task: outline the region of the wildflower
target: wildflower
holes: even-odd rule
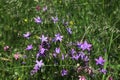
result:
[[[105,69],[101,69],[100,71],[101,73],[106,74],[107,71]]]
[[[4,49],[4,51],[7,51],[9,48],[9,46],[5,46]]]
[[[53,22],[56,23],[58,21],[58,17],[52,17]]]
[[[41,38],[40,38],[42,42],[43,44],[43,42],[47,42],[48,40],[47,41],[48,37],[45,37],[43,34]]]
[[[85,55],[84,52],[78,52],[79,55],[82,60],[84,60]]]
[[[19,53],[15,53],[17,54],[14,54],[14,57],[17,61],[20,57],[20,54]]]
[[[75,23],[72,21],[70,21],[70,25],[73,25]]]
[[[79,76],[79,80],[86,80],[85,76]]]
[[[60,48],[56,48],[55,51],[58,55],[60,52]]]
[[[38,18],[34,18],[35,22],[37,23],[41,23],[42,21],[40,17],[36,17]]]
[[[87,41],[83,41],[85,42],[81,44],[81,48],[83,51],[86,50],[90,51],[90,49],[92,45],[87,43]]]
[[[72,34],[72,32],[71,28],[67,28],[67,32],[70,34]]]
[[[43,10],[44,12],[47,11],[47,6],[43,7]]]
[[[84,58],[84,62],[85,60],[86,62],[90,60],[89,59],[88,56],[85,56]]]
[[[38,59],[40,55],[39,51],[36,55],[36,59]]]
[[[68,74],[68,71],[64,69],[61,71],[61,75],[64,76]]]
[[[77,52],[73,49],[70,51],[71,55],[73,55]]]
[[[36,62],[36,68],[41,68],[44,64],[42,60],[38,61],[37,59]]]
[[[58,33],[59,34],[55,34],[55,41],[60,41],[61,42],[63,37],[64,36],[62,36]]]
[[[32,43],[31,45],[28,45],[26,49],[26,50],[30,50],[33,49]]]
[[[36,10],[39,11],[40,10],[40,6],[36,6]]]
[[[39,52],[40,54],[44,54],[46,49],[41,46],[39,48]]]
[[[33,69],[37,71],[39,70],[39,66],[36,64],[35,64]]]
[[[30,32],[25,33],[27,34],[23,34],[23,37],[28,38],[29,38],[31,34],[30,33]]]
[[[80,48],[81,48],[82,42],[77,42],[77,47]]]
[[[105,61],[102,57],[101,55],[98,59],[95,59],[96,63],[96,65],[101,64],[99,65],[103,65]]]
[[[73,55],[72,58],[76,60],[78,60],[80,57],[80,55],[76,54],[77,55]]]

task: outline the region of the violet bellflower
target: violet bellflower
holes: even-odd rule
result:
[[[39,23],[43,22],[42,21],[40,17],[36,17],[35,19],[34,17],[34,21],[39,24]]]
[[[39,50],[36,56],[37,60],[39,57],[40,56],[45,56],[45,51],[48,49],[43,48],[40,44],[39,49]]]
[[[81,48],[83,51],[86,50],[90,51],[90,49],[92,45],[88,43],[86,42],[88,41],[83,41],[85,42],[81,44]]]
[[[105,69],[101,69],[100,71],[101,73],[106,74],[107,71]]]
[[[98,65],[104,65],[105,60],[101,57],[103,56],[99,56],[99,58],[94,60],[96,61],[96,65],[100,64]]]
[[[77,47],[80,48],[81,48],[82,42],[77,42]]]
[[[46,50],[46,49],[41,46],[39,49],[40,53],[40,54],[44,54]]]
[[[58,33],[59,34],[55,34],[55,41],[60,41],[61,42],[63,37],[64,36],[62,36]]]
[[[38,72],[38,71],[44,64],[42,60],[38,61],[37,59],[36,62],[36,63],[32,71],[31,70],[31,75],[33,75]]]
[[[64,69],[61,71],[61,75],[64,76],[68,74],[68,71]]]
[[[74,55],[72,55],[72,57],[73,59],[78,60],[80,57],[80,55],[78,54]]]
[[[60,48],[56,48],[55,51],[55,53],[59,54],[60,52]]]
[[[71,49],[71,52],[70,50],[71,55],[74,55],[76,53],[75,49]]]
[[[58,17],[51,17],[54,24],[58,21]]]
[[[36,67],[37,65],[40,69],[44,64],[42,60],[39,60],[41,61],[36,60]]]
[[[30,32],[26,32],[28,33],[23,34],[23,37],[28,39],[30,37],[31,33]]]
[[[45,37],[43,34],[42,37],[40,37],[42,43],[45,42],[49,41],[48,40],[47,41],[48,37]]]
[[[30,50],[33,49],[32,43],[31,45],[28,45],[26,49],[26,50]]]

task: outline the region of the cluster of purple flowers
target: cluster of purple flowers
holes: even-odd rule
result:
[[[81,60],[81,63],[85,64],[82,66],[87,67],[89,67],[90,53],[92,49],[92,44],[88,43],[87,40],[82,41],[78,42],[75,42],[74,46],[73,44],[72,46],[73,42],[72,41],[70,46],[67,46],[68,45],[64,42],[64,35],[63,37],[62,33],[56,33],[53,38],[46,36],[42,34],[41,35],[39,38],[40,40],[39,49],[36,55],[36,59],[35,63],[36,62],[32,70],[31,71],[31,75],[33,75],[39,71],[44,65],[45,67],[44,63],[44,59],[42,58],[54,59],[52,60],[57,59],[63,60],[61,61],[63,62],[68,59],[73,61],[77,63],[79,63]],[[95,59],[97,67],[98,65],[100,66],[100,70],[98,70],[102,73],[106,74],[106,70],[102,68],[104,65],[105,61],[102,56],[99,56],[99,58]],[[65,26],[68,26],[68,22],[64,22],[63,25],[64,25],[66,29],[66,33],[67,31],[68,35],[72,35],[73,33],[73,32],[72,28],[68,27]],[[69,72],[67,68],[63,68],[60,73],[62,77],[70,74],[69,73]],[[39,16],[34,18],[35,23],[40,24],[43,22],[41,18]],[[29,32],[25,32],[27,33],[23,34],[23,37],[27,39],[28,41],[31,35],[31,33]],[[54,24],[58,22],[59,20],[57,16],[55,17],[52,16],[51,19]],[[59,45],[62,44],[63,44],[63,41],[68,49],[65,49],[69,51],[64,51],[63,53],[62,49],[64,49]],[[28,44],[30,45],[27,45],[26,50],[29,51],[33,49],[33,45],[32,44]],[[79,80],[86,80],[85,76],[79,76]],[[44,7],[43,8],[43,12],[47,11],[47,6],[46,6]],[[38,12],[40,10],[40,6],[38,6],[36,8]],[[9,47],[7,46],[3,48],[5,49],[4,50],[6,51]],[[16,60],[18,59],[18,55],[15,55]],[[88,73],[91,74],[92,70],[89,70]],[[50,47],[53,45],[54,45],[54,47]],[[87,69],[86,67],[85,71]],[[47,63],[46,64],[47,66]]]

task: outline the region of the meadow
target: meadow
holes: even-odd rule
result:
[[[120,80],[120,0],[0,0],[0,80]]]

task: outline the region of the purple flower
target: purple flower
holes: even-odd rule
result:
[[[67,32],[70,34],[72,34],[72,32],[71,28],[67,28]]]
[[[71,55],[73,55],[77,52],[73,49],[70,51]]]
[[[84,52],[78,52],[79,55],[82,60],[84,60],[85,55]]]
[[[39,69],[38,65],[36,64],[35,64],[33,69],[38,71]]]
[[[96,63],[96,65],[101,64],[99,65],[103,65],[105,61],[102,57],[101,55],[98,59],[95,59]]]
[[[30,50],[33,49],[32,43],[31,45],[28,45],[26,49],[26,50]]]
[[[87,56],[85,56],[84,59],[84,61],[87,61],[85,62],[89,61],[89,57]]]
[[[45,56],[45,51],[48,49],[43,48],[40,44],[39,49],[39,51],[36,56],[36,58],[39,58],[39,56]]]
[[[41,38],[40,38],[42,42],[43,44],[43,42],[47,42],[48,40],[47,41],[48,37],[45,37],[43,34]]]
[[[77,55],[73,55],[72,58],[76,60],[78,60],[80,57],[80,55],[76,54]]]
[[[101,73],[106,74],[107,71],[105,69],[101,69],[100,71]]]
[[[36,67],[37,69],[42,67],[44,64],[42,60],[38,61],[37,59],[36,61]]]
[[[64,76],[68,74],[68,71],[64,69],[61,71],[61,75]]]
[[[81,44],[81,48],[83,51],[86,50],[90,51],[90,49],[92,45],[87,43],[87,41],[83,41],[85,42]]]
[[[58,21],[58,17],[52,17],[53,22],[56,23]]]
[[[40,55],[39,51],[36,56],[36,59],[38,59]]]
[[[77,42],[77,47],[80,48],[81,48],[82,42]]]
[[[36,17],[38,18],[34,18],[35,22],[37,23],[41,23],[42,21],[40,17]]]
[[[58,55],[60,52],[60,48],[56,48],[55,51]]]
[[[60,41],[61,42],[63,37],[64,36],[62,36],[58,33],[59,34],[55,34],[55,41]]]
[[[43,6],[43,11],[47,11],[47,6],[45,6],[44,8]]]
[[[43,54],[44,54],[46,49],[41,46],[39,50],[40,53]]]
[[[30,33],[30,32],[25,33],[27,34],[23,34],[23,37],[28,38],[29,38],[31,34]]]

